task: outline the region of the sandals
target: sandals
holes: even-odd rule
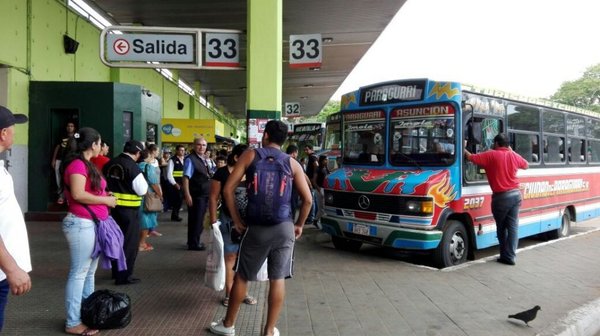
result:
[[[247,295],[242,302],[248,305],[256,305],[257,303],[257,299],[251,296]],[[229,297],[225,297],[222,302],[223,306],[228,307],[229,301]]]
[[[78,333],[76,332],[70,332],[66,329],[65,328],[65,333],[72,335],[88,336],[92,336],[98,334],[100,331],[98,329],[94,329],[86,327],[84,330]]]
[[[141,252],[146,251],[150,251],[154,250],[154,247],[151,245],[147,243],[146,244],[140,245],[138,250]]]
[[[247,295],[246,296],[242,302],[248,305],[256,305],[257,303],[257,299],[251,296]]]

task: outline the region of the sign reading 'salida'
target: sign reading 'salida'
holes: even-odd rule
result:
[[[112,67],[164,68],[195,69],[240,69],[239,54],[239,35],[241,31],[234,30],[208,29],[197,29],[162,27],[143,27],[109,26],[102,31],[100,39],[100,57],[103,63]],[[203,40],[206,44],[204,55],[202,51]]]

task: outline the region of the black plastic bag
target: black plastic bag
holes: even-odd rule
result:
[[[83,301],[81,307],[81,319],[84,324],[90,328],[97,329],[111,329],[122,328],[128,325],[131,319],[130,297],[126,294],[105,289],[96,291]]]

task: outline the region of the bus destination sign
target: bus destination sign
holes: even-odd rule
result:
[[[360,93],[360,105],[364,106],[396,103],[422,100],[424,95],[426,81],[422,80],[416,80],[412,81],[390,82],[361,88]]]

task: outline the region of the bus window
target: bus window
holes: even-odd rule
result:
[[[544,153],[543,155],[545,163],[552,163],[556,164],[565,162],[564,149],[564,138],[562,137],[550,135],[544,135]]]
[[[589,158],[589,162],[594,163],[599,163],[600,161],[600,141],[589,140],[589,155],[588,153]]]
[[[510,133],[510,143],[514,145],[514,150],[526,160],[530,163],[540,163],[539,150],[539,135],[528,134]]]
[[[345,142],[343,163],[365,164],[383,164],[385,159],[384,153],[385,135],[385,120],[363,120],[356,122],[347,122],[344,126],[344,133]]]
[[[455,137],[455,119],[453,110],[446,115],[441,115],[434,117],[395,117],[390,122],[390,161],[392,165],[401,166],[442,165],[448,165],[454,162],[456,148]],[[439,107],[431,107],[432,110]]]
[[[586,160],[585,140],[581,139],[571,138],[567,140],[567,147],[568,159],[569,163],[584,163]]]
[[[469,148],[474,153],[478,153],[486,151],[492,148],[494,137],[502,131],[502,123],[499,119],[493,118],[487,118],[483,119],[474,117],[472,129],[479,133],[470,135],[479,140],[473,144],[473,148]],[[469,161],[465,161],[464,165],[466,182],[487,182],[485,171]],[[468,144],[470,142],[466,139]]]

